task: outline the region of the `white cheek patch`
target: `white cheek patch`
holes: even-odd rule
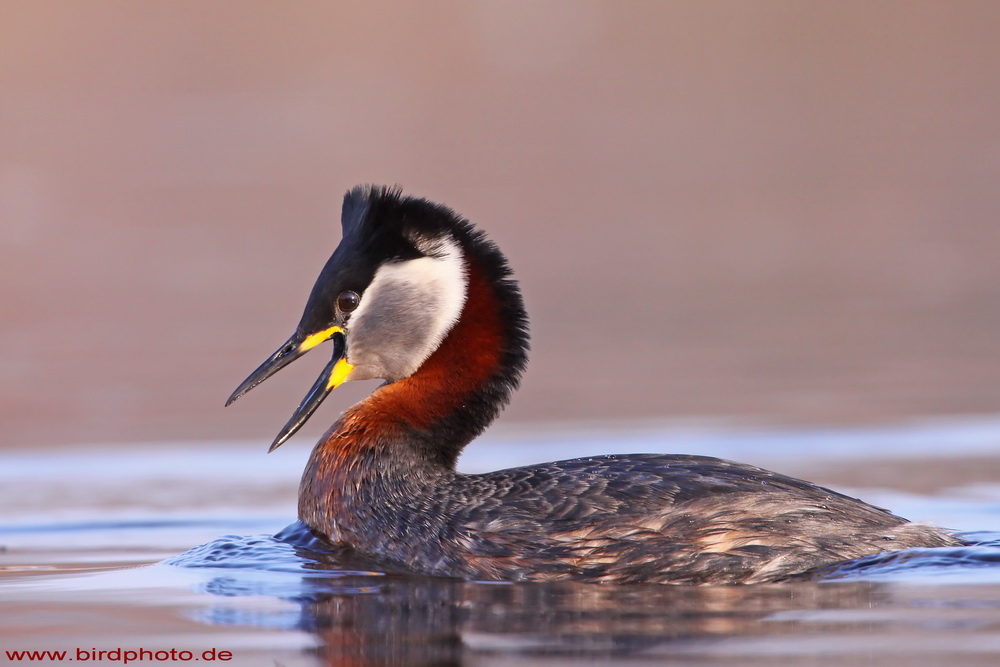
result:
[[[349,379],[381,378],[394,381],[413,374],[438,346],[460,317],[467,294],[467,280],[464,260],[460,247],[453,239],[435,240],[433,247],[420,248],[423,252],[433,251],[429,256],[380,266],[348,323],[347,350],[348,361],[355,367]]]

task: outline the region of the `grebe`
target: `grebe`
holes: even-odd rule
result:
[[[310,416],[331,390],[345,381],[378,378],[387,381],[363,401],[348,409],[315,446],[301,481],[298,510],[301,521],[330,542],[427,574],[484,580],[726,584],[777,581],[843,561],[885,551],[959,544],[958,540],[940,529],[910,522],[887,511],[807,482],[748,465],[702,456],[640,454],[591,457],[470,475],[455,471],[459,452],[494,420],[518,385],[528,357],[527,319],[520,292],[499,249],[467,221],[448,208],[386,187],[360,186],[346,193],[342,214],[343,239],[318,276],[295,333],[236,389],[226,405],[320,343],[332,339],[333,357],[270,448],[281,446]]]

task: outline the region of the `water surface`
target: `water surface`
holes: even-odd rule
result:
[[[822,480],[914,519],[930,521],[962,531],[985,544],[960,549],[916,550],[842,569],[821,581],[730,587],[641,586],[481,583],[408,575],[353,556],[316,552],[301,538],[296,545],[271,537],[293,522],[296,485],[309,445],[294,441],[268,457],[260,443],[157,443],[124,448],[50,450],[10,454],[0,476],[0,545],[0,650],[94,651],[118,649],[233,653],[232,665],[396,664],[565,664],[585,658],[589,664],[775,664],[934,664],[959,658],[963,664],[994,664],[1000,648],[1000,547],[989,543],[1000,539],[1000,485],[948,477],[972,464],[987,470],[1000,442],[1000,420],[991,417],[836,430],[731,430],[710,425],[650,423],[623,430],[617,425],[504,432],[474,445],[460,464],[466,472],[603,451],[666,451],[720,455]],[[870,486],[877,470],[908,470],[902,483],[890,475],[884,487]],[[123,664],[117,660],[89,660],[94,664]]]

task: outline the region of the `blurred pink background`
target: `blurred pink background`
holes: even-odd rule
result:
[[[292,366],[227,410],[222,405],[231,390],[291,333],[317,272],[338,242],[341,194],[359,182],[399,183],[409,192],[446,203],[482,226],[503,247],[521,281],[533,321],[533,362],[505,422],[717,416],[781,424],[851,423],[998,411],[1000,389],[1000,2],[633,2],[543,1],[390,3],[41,1],[0,3],[0,445],[250,438],[268,443],[325,364],[327,351]],[[349,404],[372,389],[368,385],[339,389],[303,432],[314,438]]]

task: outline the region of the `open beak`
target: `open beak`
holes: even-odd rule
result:
[[[309,418],[329,393],[346,379],[353,367],[346,361],[346,340],[343,329],[337,325],[321,332],[307,336],[298,332],[295,334],[241,383],[226,402],[227,406],[272,375],[324,341],[332,338],[334,345],[333,356],[303,400],[270,446],[269,452],[277,448],[292,436]]]

